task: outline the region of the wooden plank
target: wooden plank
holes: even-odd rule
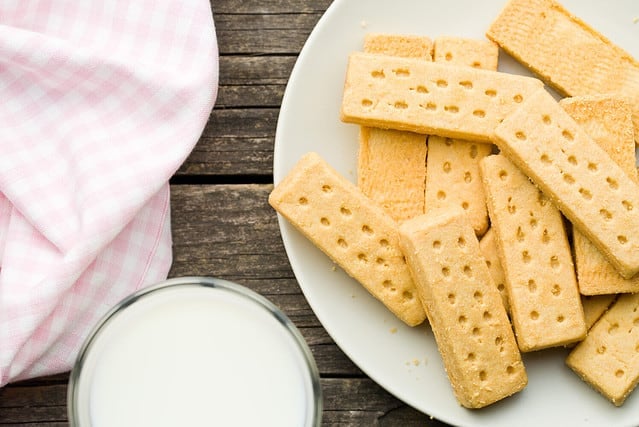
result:
[[[323,13],[333,0],[244,0],[240,2],[236,0],[211,0],[212,8],[217,19],[218,15],[223,13],[232,14],[257,14],[264,15],[278,13]]]

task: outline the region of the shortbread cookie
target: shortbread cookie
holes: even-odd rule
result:
[[[496,234],[498,252],[505,276],[509,299],[511,317],[519,346],[522,351],[533,351],[549,347],[565,345],[582,339],[586,332],[584,316],[575,276],[570,247],[559,210],[538,190],[518,168],[503,155],[494,155],[485,158],[480,162],[492,227]]]
[[[424,202],[426,170],[426,155],[427,151],[426,136],[406,131],[388,130],[366,127],[360,127],[360,141],[358,161],[358,185],[362,192],[386,211],[394,220],[401,222],[405,220],[424,213]]]
[[[420,58],[428,61],[432,61],[433,43],[429,37],[419,35],[403,34],[367,33],[364,39],[364,51],[373,54],[379,54],[402,57]]]
[[[445,36],[439,36],[434,42],[433,61],[441,63],[446,63],[452,65],[462,65],[489,70],[497,70],[498,62],[498,47],[495,43],[488,40],[482,40],[466,38]]]
[[[551,86],[566,96],[590,95],[604,93],[615,93],[626,98],[632,105],[635,130],[639,131],[639,63],[629,54],[578,18],[573,15],[554,0],[511,0],[488,29],[486,36],[497,43],[507,52],[537,74]]]
[[[604,314],[617,298],[617,295],[613,294],[607,295],[598,295],[586,296],[582,295],[582,304],[584,311],[584,316],[587,329],[590,329],[600,317]]]
[[[559,103],[593,140],[599,144],[633,181],[638,182],[635,162],[635,146],[631,110],[627,103],[608,96],[591,96],[589,97],[566,98]],[[597,295],[614,293],[639,292],[639,275],[629,279],[622,278],[599,251],[579,230],[575,229],[573,233],[573,241],[575,260],[580,291],[583,295]]]
[[[404,258],[399,247],[397,225],[382,209],[374,204],[351,183],[334,170],[317,153],[307,153],[269,195],[269,204],[351,276],[359,282],[401,320],[412,326],[422,323],[426,317]]]
[[[495,141],[501,150],[542,189],[571,221],[600,251],[624,278],[630,278],[639,271],[639,210],[639,188],[596,142],[592,140],[545,90],[540,90],[524,102],[495,129]]]
[[[478,237],[483,235],[488,227],[488,217],[483,187],[479,178],[479,161],[492,152],[491,145],[430,135],[427,162],[425,206],[426,213],[430,210],[456,207],[463,207]],[[493,70],[497,69],[498,46],[490,41],[448,37],[440,37],[435,40],[435,61],[451,65],[468,66]]]
[[[479,244],[472,228],[461,215],[440,212],[415,218],[404,223],[400,228],[400,244],[405,254],[420,295],[428,313],[430,323],[455,394],[461,405],[470,408],[484,407],[523,389],[527,383],[527,375],[507,315],[479,248]]]
[[[410,132],[361,127],[359,138],[360,142],[358,160],[358,185],[362,192],[381,206],[394,219],[399,222],[424,213],[424,201],[427,145],[425,136]],[[428,37],[422,36],[391,34],[366,34],[363,50],[369,53],[376,53],[395,56],[420,58],[426,61],[431,61],[433,43]]]
[[[412,58],[402,58],[356,52],[351,54],[348,61],[341,112],[341,120],[367,126],[412,131],[418,133],[487,142],[491,142],[491,136],[495,127],[503,118],[532,93],[543,86],[542,82],[534,78],[472,68],[434,63]]]
[[[626,294],[619,297],[616,303],[594,324],[585,340],[580,343],[571,351],[566,360],[567,365],[577,373],[580,377],[617,406],[621,406],[639,380],[639,353],[636,346],[639,341],[639,294]]]
[[[485,259],[492,278],[502,298],[502,301],[508,314],[510,311],[507,290],[505,284],[505,275],[499,257],[494,229],[489,229],[484,235],[479,242],[481,252]]]
[[[455,207],[465,210],[476,234],[480,236],[484,234],[488,227],[488,216],[484,192],[479,173],[479,161],[492,152],[492,145],[434,136],[429,136],[428,141],[429,148],[427,162],[425,208],[427,213],[432,210],[443,209]]]

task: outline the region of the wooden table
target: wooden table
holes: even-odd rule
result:
[[[403,403],[385,391],[355,366],[332,341],[309,307],[291,270],[280,236],[275,213],[267,204],[267,197],[272,188],[273,144],[280,103],[290,73],[305,40],[332,0],[212,0],[220,54],[220,84],[217,102],[199,142],[188,159],[171,180],[174,262],[169,276],[200,275],[213,276],[235,281],[264,295],[281,308],[299,328],[310,346],[320,371],[324,401],[323,424],[359,426],[445,426]],[[0,425],[41,426],[67,426],[66,394],[68,374],[60,374],[9,385],[0,390]]]

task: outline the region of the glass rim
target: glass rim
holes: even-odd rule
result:
[[[93,327],[84,340],[80,348],[69,376],[67,396],[67,410],[70,427],[78,426],[79,414],[78,402],[80,380],[86,360],[93,345],[97,340],[100,334],[117,315],[138,301],[163,290],[185,286],[197,286],[222,290],[234,293],[261,307],[277,321],[293,339],[293,342],[303,358],[304,367],[310,381],[310,390],[313,406],[311,415],[306,424],[315,427],[320,426],[322,415],[323,403],[319,372],[313,356],[308,345],[299,330],[283,311],[265,297],[242,285],[226,280],[217,278],[200,276],[184,276],[165,280],[143,288],[124,298],[107,311]]]

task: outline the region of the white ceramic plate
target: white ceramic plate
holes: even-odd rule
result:
[[[543,351],[525,355],[524,359],[530,382],[523,392],[482,410],[468,410],[460,407],[453,395],[428,325],[412,328],[406,327],[342,271],[287,223],[280,218],[280,225],[285,247],[298,282],[316,315],[341,349],[365,372],[380,385],[406,403],[445,422],[460,426],[635,426],[639,425],[639,392],[635,393],[618,409],[580,380],[564,363],[565,349]],[[274,181],[279,182],[304,153],[314,150],[351,181],[355,181],[358,126],[340,123],[339,113],[347,56],[351,51],[360,50],[366,32],[388,32],[423,34],[434,38],[440,34],[480,38],[504,4],[506,0],[336,0],[329,8],[308,39],[292,72],[282,104],[275,141]],[[639,59],[639,23],[634,22],[639,15],[639,2],[632,0],[601,1],[563,0],[565,6]],[[499,69],[509,72],[527,74],[523,69],[503,54]]]

